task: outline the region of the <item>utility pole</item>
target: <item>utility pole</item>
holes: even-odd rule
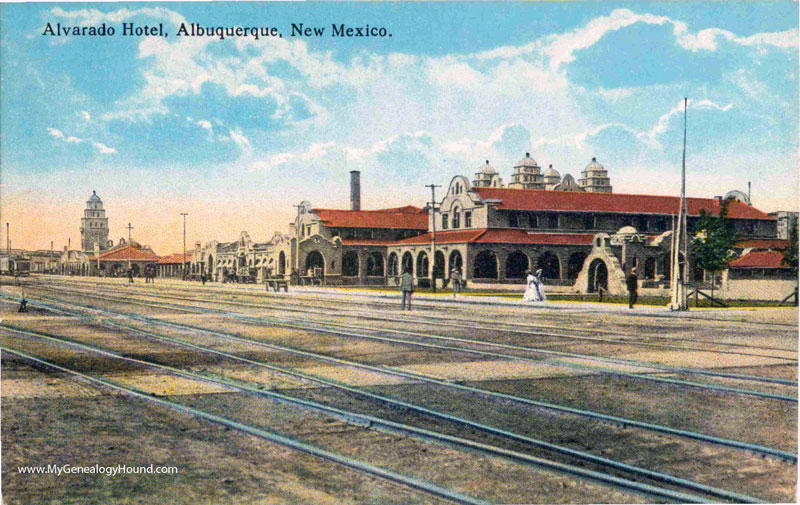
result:
[[[10,262],[10,234],[9,230],[10,224],[11,223],[7,222],[7,255]]]
[[[295,222],[295,240],[296,244],[295,251],[295,268],[294,268],[298,275],[300,275],[299,264],[299,254],[300,230],[300,211],[302,204],[300,205],[293,205],[297,210],[297,216]]]
[[[434,293],[436,292],[436,284],[434,272],[436,262],[435,258],[436,250],[436,216],[435,212],[436,208],[435,188],[442,186],[440,185],[429,184],[425,186],[431,188],[432,199],[430,203],[430,207],[432,227],[431,255],[430,270],[431,286]]]
[[[672,260],[671,299],[669,306],[670,311],[688,311],[688,306],[686,289],[688,270],[687,227],[687,216],[688,210],[686,198],[686,146],[687,124],[688,98],[685,98],[684,131],[683,148],[681,194],[677,233],[674,239],[673,256]],[[680,260],[681,253],[683,253],[683,261]],[[683,272],[680,271],[683,264]]]
[[[131,270],[132,266],[131,265],[131,231],[133,228],[130,222],[129,223],[127,227],[126,227],[129,233],[128,242],[127,247],[128,245],[128,270]]]
[[[186,217],[188,213],[183,212],[179,214],[183,216],[183,246],[182,267],[182,279],[186,281]]]

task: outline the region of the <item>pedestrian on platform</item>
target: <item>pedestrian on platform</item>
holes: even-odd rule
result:
[[[452,285],[453,292],[453,296],[456,297],[458,293],[459,293],[461,289],[462,277],[460,269],[454,267],[451,271],[450,278]]]
[[[636,274],[637,270],[634,266],[630,272],[626,279],[627,288],[629,293],[629,308],[632,309],[638,300],[638,278]]]
[[[128,269],[127,274],[129,280],[129,284],[133,284],[134,282],[134,276],[133,271],[132,269]]]
[[[20,301],[20,305],[17,312],[24,313],[28,312],[27,306],[28,302],[24,296],[24,293]]]
[[[538,269],[534,275],[530,270],[526,271],[526,289],[522,299],[527,302],[546,302],[546,297],[544,289],[544,284],[542,276],[542,270]]]
[[[400,277],[400,287],[402,294],[402,301],[401,310],[404,310],[407,305],[409,312],[411,309],[411,301],[414,289],[414,281],[413,277],[408,268],[406,268],[403,273]]]

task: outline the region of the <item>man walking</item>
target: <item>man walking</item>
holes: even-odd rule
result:
[[[634,308],[634,304],[638,301],[638,278],[636,274],[637,268],[633,267],[630,272],[626,279],[627,288],[629,292],[629,308],[632,309]]]
[[[450,280],[452,284],[453,294],[454,298],[458,296],[456,295],[460,292],[462,279],[461,273],[459,269],[454,267],[451,271]]]
[[[411,300],[414,288],[414,280],[412,275],[407,267],[403,273],[400,277],[400,288],[402,292],[402,301],[401,310],[405,309],[407,303],[408,310],[411,311]]]

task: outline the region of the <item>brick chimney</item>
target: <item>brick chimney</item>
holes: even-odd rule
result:
[[[350,172],[350,194],[351,210],[358,211],[361,209],[360,203],[360,172],[355,170]]]

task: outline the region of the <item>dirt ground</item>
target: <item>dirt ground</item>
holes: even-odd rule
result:
[[[31,279],[25,294],[52,296],[73,304],[89,304],[248,338],[251,344],[208,333],[104,316],[80,317],[35,307],[27,314],[15,313],[16,304],[0,300],[0,324],[44,332],[140,358],[299,397],[560,462],[578,463],[570,458],[409,411],[399,410],[291,375],[292,370],[327,379],[537,439],[775,502],[795,501],[797,485],[797,464],[740,450],[585,418],[400,377],[389,372],[394,369],[496,392],[797,452],[797,403],[635,379],[554,363],[555,358],[573,364],[797,396],[797,387],[652,370],[644,366],[598,363],[592,355],[797,380],[797,317],[784,310],[698,311],[684,318],[621,314],[589,307],[528,311],[515,307],[484,307],[422,304],[411,315],[396,310],[380,299],[353,305],[334,292],[267,296],[251,287],[209,286],[209,291],[189,282],[121,290],[111,279],[96,282]],[[222,427],[116,394],[2,353],[2,467],[4,503],[197,504],[338,503],[381,504],[445,503],[440,499]],[[182,378],[39,339],[0,332],[2,344],[187,405],[257,427],[281,432],[305,442],[495,503],[646,503],[658,500],[591,481],[366,428],[223,387]],[[561,358],[529,352],[530,361],[434,349],[270,325],[270,318],[322,325],[337,323],[354,332],[424,342],[430,334],[585,354],[583,358]],[[170,465],[179,468],[174,475],[20,474],[19,465]],[[284,368],[287,372],[213,355],[106,324],[119,324]],[[260,341],[380,368],[371,370],[259,346]],[[266,319],[259,323],[234,317],[227,311]],[[0,287],[6,293],[19,293],[18,288]],[[581,462],[584,468],[606,470]]]

